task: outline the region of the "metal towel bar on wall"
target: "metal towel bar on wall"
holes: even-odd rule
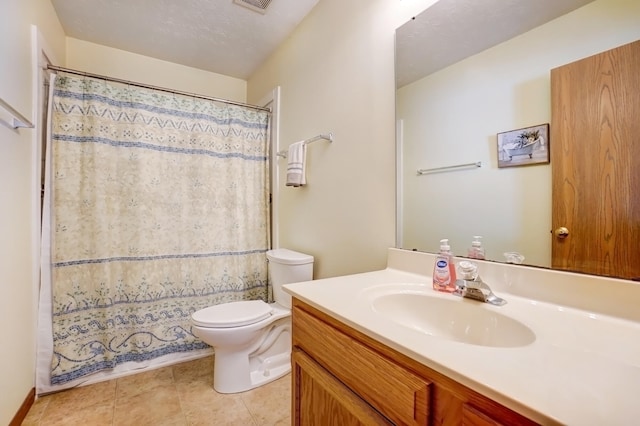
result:
[[[447,166],[434,168],[424,169],[417,169],[417,175],[422,175],[426,174],[452,170],[456,170],[468,168],[478,168],[482,166],[482,164],[479,160],[478,162]]]
[[[0,123],[12,129],[23,128],[33,128],[34,126],[29,120],[22,115],[4,100],[0,97],[0,111],[3,110],[8,114],[10,120],[4,119],[8,115],[3,112],[0,117]]]
[[[307,145],[313,142],[320,140],[326,140],[330,142],[333,142],[333,135],[331,132],[327,134],[321,134],[317,136],[304,140],[304,144]],[[288,151],[287,150],[277,151],[276,155],[283,158],[287,158]]]

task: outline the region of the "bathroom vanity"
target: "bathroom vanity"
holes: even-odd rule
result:
[[[549,424],[613,425],[632,424],[640,417],[640,404],[636,403],[640,390],[640,324],[633,306],[640,304],[640,287],[637,283],[531,268],[480,262],[480,273],[498,295],[508,301],[505,306],[495,306],[433,291],[429,280],[434,255],[390,249],[387,270],[286,285],[285,289],[293,296],[292,424],[427,424],[504,425]]]
[[[388,347],[296,299],[293,310],[293,344],[292,363],[294,412],[295,424],[390,424],[425,425],[429,424],[476,425],[526,425],[535,423],[525,417]]]

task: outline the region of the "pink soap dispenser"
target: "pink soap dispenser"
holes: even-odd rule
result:
[[[453,293],[456,289],[456,270],[453,257],[448,243],[448,239],[441,239],[440,251],[435,261],[433,273],[433,289],[439,291]]]
[[[468,257],[474,259],[478,259],[485,260],[485,249],[483,248],[481,240],[483,238],[480,236],[473,236],[474,240],[472,241],[471,246],[468,252]]]

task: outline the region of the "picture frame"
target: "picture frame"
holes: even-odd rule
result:
[[[521,166],[550,163],[549,138],[549,123],[537,125],[503,132],[497,134],[497,142],[498,168]]]

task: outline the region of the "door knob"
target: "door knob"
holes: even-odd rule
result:
[[[569,230],[565,227],[559,227],[554,232],[556,237],[562,239],[566,238],[569,234]]]

